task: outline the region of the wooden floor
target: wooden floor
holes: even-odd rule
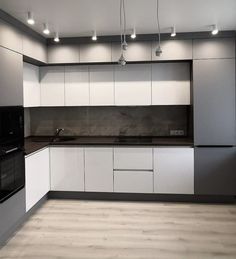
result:
[[[122,202],[77,201],[69,200],[49,200],[43,207],[38,210],[0,251],[0,258],[45,259],[66,258],[86,259],[127,258],[131,259],[141,258],[145,259],[156,258],[173,258],[188,259],[195,258],[199,259],[212,258],[236,258],[236,205],[208,205],[173,203]]]

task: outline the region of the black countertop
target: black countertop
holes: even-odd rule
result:
[[[174,137],[128,137],[130,136],[125,137],[95,136],[90,136],[66,137],[66,136],[56,139],[56,141],[52,141],[53,137],[51,136],[34,136],[25,138],[25,151],[26,155],[28,155],[50,145],[51,146],[72,146],[76,145],[81,146],[106,146],[110,145],[115,146],[193,146],[193,140],[189,138],[179,137],[178,138]]]

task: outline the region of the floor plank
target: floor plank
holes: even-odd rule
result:
[[[0,251],[0,259],[13,259],[37,259],[41,258],[52,259],[76,258],[91,259],[122,258],[129,259],[178,258],[182,259],[223,258],[236,258],[236,205],[222,205],[171,203],[127,202],[78,201],[74,200],[49,200],[32,216],[7,244]]]

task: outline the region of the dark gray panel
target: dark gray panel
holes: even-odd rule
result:
[[[236,195],[236,147],[200,147],[195,149],[194,158],[194,168],[195,166],[194,176],[195,194],[208,195]]]
[[[24,217],[26,209],[25,208],[25,189],[22,189],[10,198],[4,202],[0,204],[0,244],[5,240],[12,231],[12,230],[19,221]]]
[[[2,47],[0,47],[0,106],[21,105],[23,105],[23,62],[22,55],[9,50]]]
[[[194,141],[195,145],[234,145],[235,141],[235,59],[212,59],[210,60],[194,60],[193,65],[193,80],[194,102]]]

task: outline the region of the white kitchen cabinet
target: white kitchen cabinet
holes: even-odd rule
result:
[[[24,63],[23,66],[23,82],[24,102],[24,107],[36,107],[40,106],[40,91],[39,72],[39,67],[26,63]]]
[[[126,147],[122,148],[118,147],[114,147],[114,169],[124,169],[129,170],[127,169],[136,170],[134,169],[143,170],[152,170],[153,168],[153,150],[152,148],[144,147],[135,147],[137,148],[130,147]]]
[[[64,67],[54,66],[50,66],[52,67],[41,67],[40,70],[40,74],[41,94],[41,106],[64,106],[64,99],[65,93],[64,95],[65,90],[64,83]]]
[[[89,105],[89,74],[88,67],[78,66],[66,66],[65,69],[65,105],[68,106],[84,106]]]
[[[84,191],[84,149],[76,147],[50,147],[51,183],[51,190],[56,191]]]
[[[154,149],[154,193],[179,194],[194,194],[194,152],[193,148],[187,147],[162,147]]]
[[[153,191],[153,171],[114,171],[114,192],[135,193],[152,193]]]
[[[49,159],[49,150],[50,149],[46,148],[25,158],[25,171],[26,181],[25,185],[26,193],[26,211],[29,211],[50,189],[50,182]]]
[[[189,63],[157,63],[152,65],[152,105],[190,105],[190,67]]]
[[[115,105],[151,105],[151,64],[129,64],[125,66],[115,66]]]
[[[89,73],[90,77],[90,105],[98,106],[99,105],[114,105],[114,66],[110,66],[104,65],[102,66],[91,66],[90,69]]]
[[[113,192],[113,149],[111,148],[104,148],[100,147],[96,148],[90,147],[92,148],[85,148],[85,191],[94,192]]]

